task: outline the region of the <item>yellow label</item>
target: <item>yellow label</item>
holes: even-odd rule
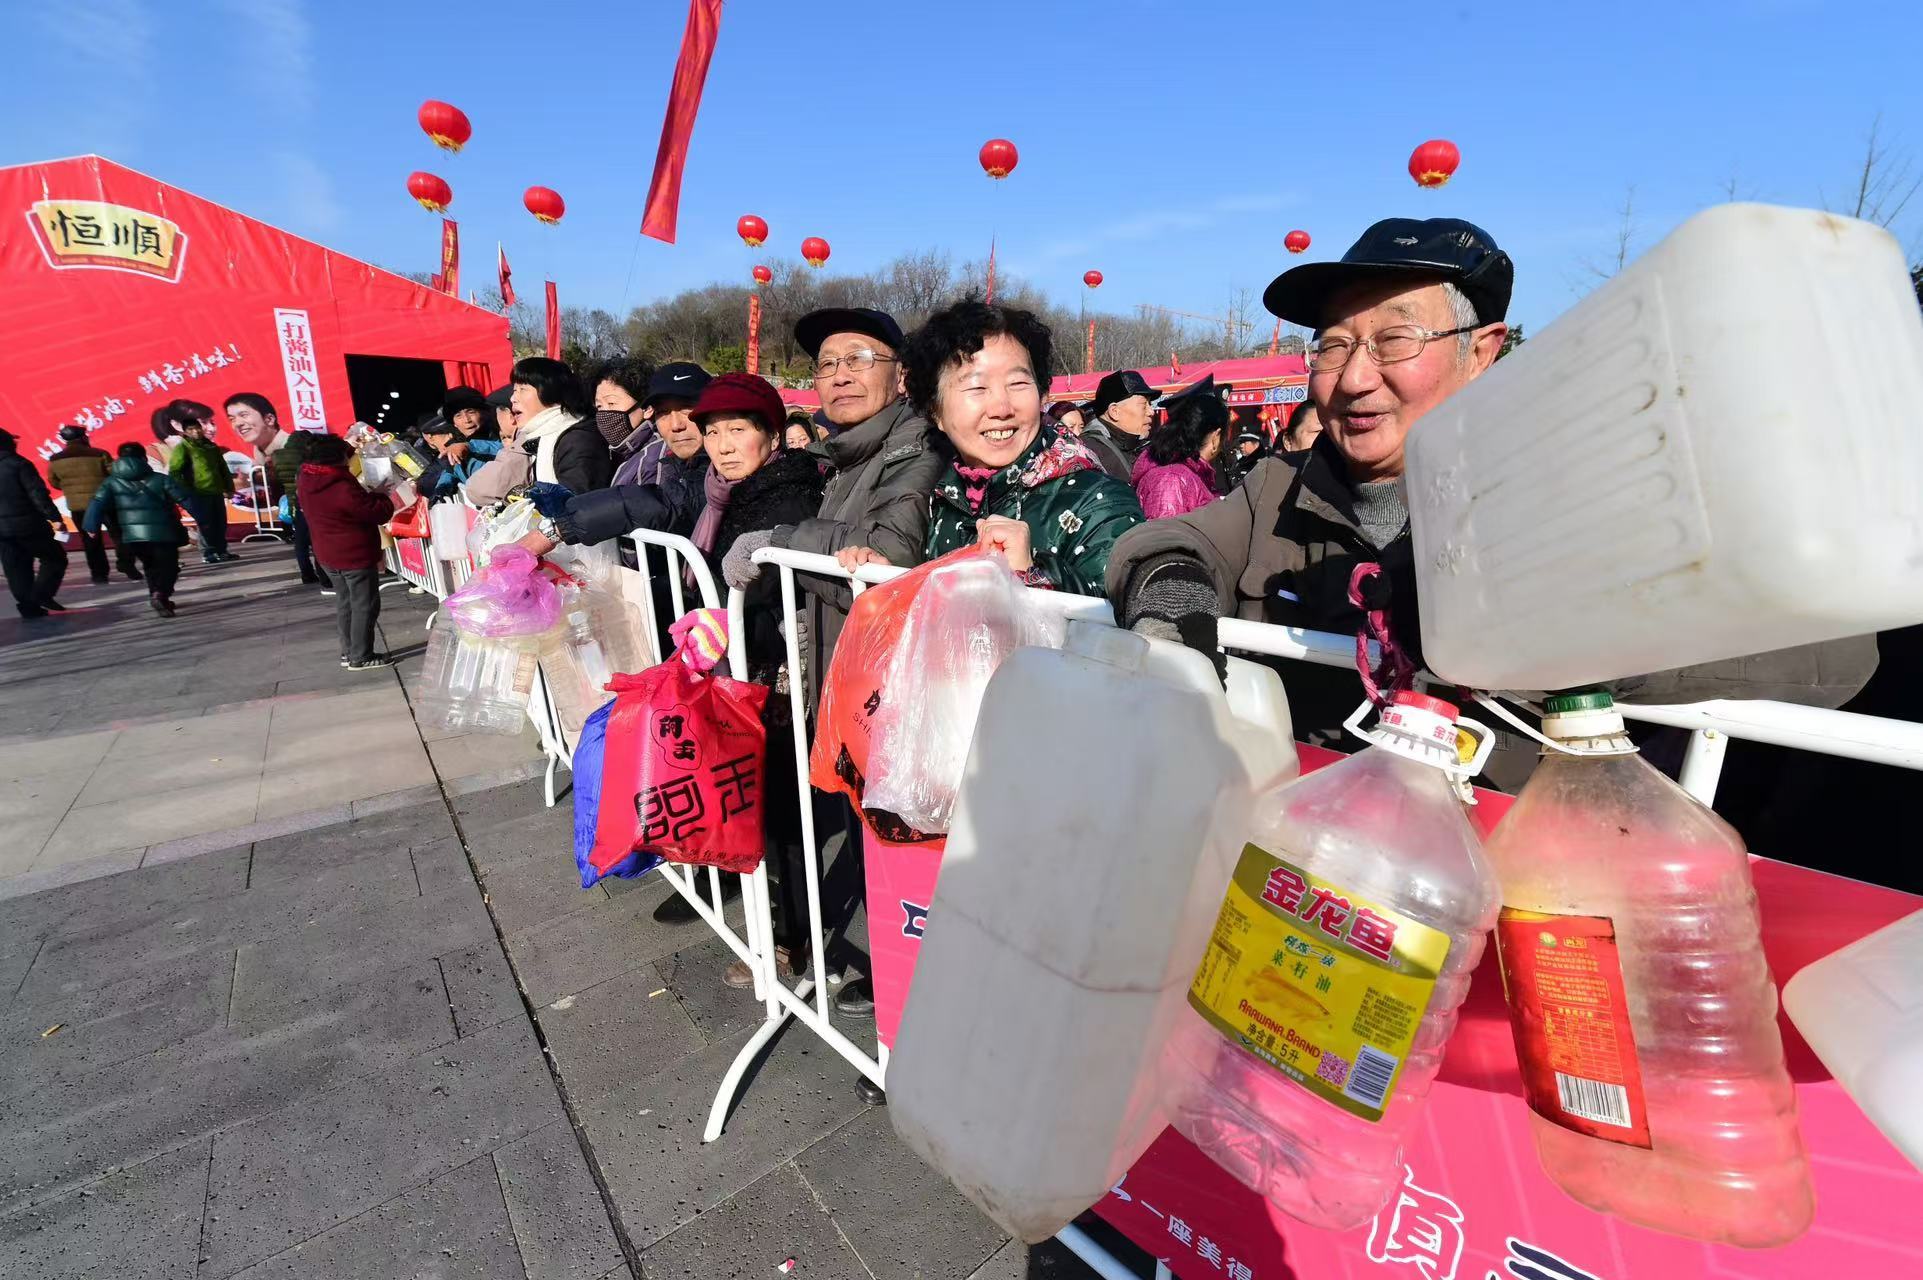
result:
[[[51,264],[57,268],[86,267],[131,271],[177,282],[187,238],[170,219],[145,211],[98,201],[76,200],[44,200],[32,204],[34,224]]]
[[[1191,985],[1189,1001],[1194,1010],[1231,1041],[1333,1105],[1372,1122],[1381,1120],[1451,947],[1448,935],[1307,873],[1251,843],[1240,858],[1207,951]]]

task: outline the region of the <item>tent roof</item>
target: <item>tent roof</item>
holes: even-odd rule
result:
[[[1213,373],[1216,384],[1242,387],[1273,385],[1289,379],[1307,377],[1306,363],[1301,355],[1276,356],[1203,361],[1181,365],[1179,371],[1169,366],[1148,367],[1137,370],[1159,393],[1188,386]],[[1049,399],[1084,399],[1092,397],[1099,382],[1110,370],[1096,373],[1058,376],[1051,383]]]

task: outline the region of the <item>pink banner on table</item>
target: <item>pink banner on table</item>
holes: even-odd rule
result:
[[[425,540],[410,538],[400,538],[396,542],[400,563],[406,569],[423,577],[427,576],[426,552],[427,544]]]
[[[1302,1226],[1235,1181],[1180,1135],[1167,1130],[1095,1210],[1185,1280],[1801,1280],[1811,1277],[1923,1277],[1923,1176],[1882,1137],[1821,1065],[1787,1018],[1779,1018],[1816,1185],[1818,1213],[1811,1231],[1785,1248],[1757,1251],[1708,1245],[1630,1226],[1569,1199],[1541,1170],[1531,1136],[1494,947],[1476,972],[1422,1122],[1407,1151],[1404,1188],[1369,1226],[1340,1234]],[[1754,867],[1769,962],[1779,985],[1805,965],[1922,907],[1923,898],[1757,858]],[[942,845],[888,846],[870,836],[865,859],[878,1036],[892,1046],[935,887]],[[1513,798],[1483,791],[1471,816],[1485,835],[1506,812]],[[1340,759],[1337,753],[1302,745],[1305,772]]]

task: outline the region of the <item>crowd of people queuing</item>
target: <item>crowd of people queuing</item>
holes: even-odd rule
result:
[[[457,387],[417,431],[435,464],[419,483],[422,494],[486,506],[535,484],[567,491],[523,544],[537,555],[646,528],[688,537],[719,580],[749,593],[747,648],[751,677],[774,685],[802,681],[811,708],[852,601],[844,582],[803,577],[801,671],[787,671],[778,602],[752,557],[767,546],[834,556],[849,571],[865,564],[911,566],[966,546],[992,548],[1028,586],[1107,597],[1122,625],[1218,656],[1215,621],[1223,616],[1352,635],[1363,620],[1350,588],[1358,564],[1379,563],[1392,636],[1419,666],[1421,651],[1410,530],[1402,489],[1403,441],[1425,412],[1489,369],[1503,347],[1514,266],[1487,231],[1456,219],[1387,219],[1372,226],[1340,260],[1295,267],[1270,284],[1264,302],[1280,318],[1310,330],[1308,395],[1276,433],[1231,412],[1210,380],[1161,399],[1138,371],[1108,373],[1089,402],[1047,402],[1054,338],[1032,312],[970,299],[940,309],[911,334],[882,310],[834,307],[802,317],[794,336],[812,362],[819,412],[791,411],[771,384],[751,372],[712,375],[695,363],[618,359],[584,377],[552,358],[519,359],[507,387],[488,394]],[[109,532],[123,574],[146,575],[158,609],[171,613],[172,549],[185,542],[174,505],[200,523],[203,560],[230,560],[215,512],[232,480],[206,435],[212,409],[182,400],[156,414],[156,450],[90,458],[81,433],[54,462],[54,480],[84,512],[82,540]],[[337,591],[344,665],[379,665],[370,645],[383,503],[354,484],[346,445],[331,436],[281,432],[271,403],[249,393],[223,407],[288,499],[302,576]],[[1862,687],[1877,666],[1874,636],[1622,682],[1618,692],[1650,702],[1748,696],[1836,707]],[[11,439],[0,439],[0,551],[21,612],[57,606],[30,561],[55,512],[31,466],[10,466]],[[1360,694],[1354,675],[1298,665],[1285,673],[1298,737],[1335,746]],[[803,964],[796,825],[768,831],[782,959]],[[846,984],[837,1002],[847,1013],[872,1008],[860,983]],[[105,551],[85,543],[95,579],[107,576]]]

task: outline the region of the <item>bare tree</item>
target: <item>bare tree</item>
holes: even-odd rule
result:
[[[1865,139],[1864,153],[1850,191],[1841,202],[1833,203],[1823,195],[1824,208],[1876,223],[1886,228],[1891,227],[1923,185],[1923,173],[1918,173],[1913,157],[1906,151],[1897,150],[1883,138],[1880,111],[1873,119]]]

